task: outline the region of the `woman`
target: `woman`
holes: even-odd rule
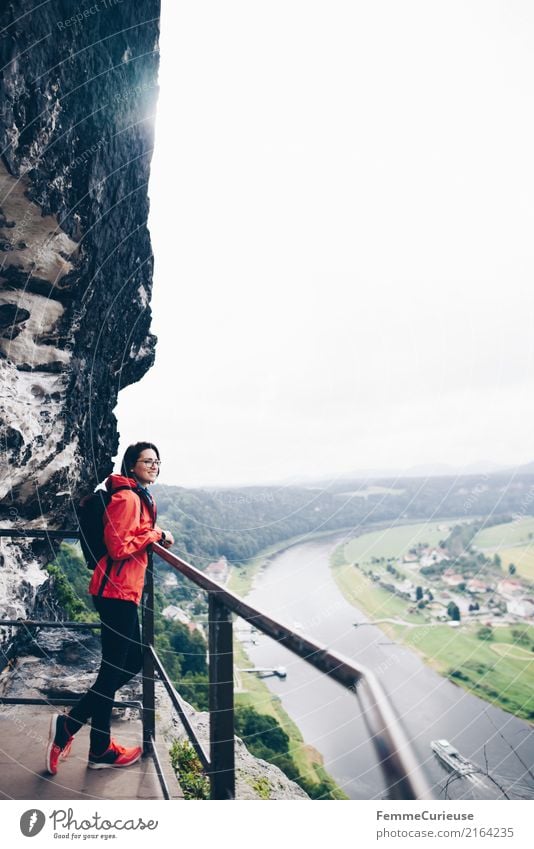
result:
[[[96,681],[68,714],[53,714],[51,721],[49,742],[46,755],[46,767],[49,773],[56,774],[59,760],[66,758],[70,751],[74,735],[91,717],[90,747],[88,765],[92,769],[130,766],[142,755],[142,747],[124,748],[110,738],[111,711],[116,692],[142,668],[142,654],[138,610],[142,595],[150,545],[156,541],[168,549],[174,542],[173,534],[161,530],[156,524],[156,504],[147,489],[159,476],[160,456],[157,447],[150,442],[137,442],[126,450],[119,475],[110,475],[105,484],[112,496],[104,517],[104,539],[108,554],[103,556],[95,569],[88,588],[101,621],[102,661]]]

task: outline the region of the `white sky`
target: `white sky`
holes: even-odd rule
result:
[[[159,337],[156,365],[141,382],[122,391],[117,411],[122,451],[130,441],[149,439],[159,445],[164,462],[160,482],[186,486],[287,481],[370,468],[400,469],[423,463],[467,464],[481,460],[510,464],[532,461],[534,308],[534,4],[525,0],[448,0],[442,3],[412,0],[223,2],[162,0],[160,91],[151,184],[151,232],[155,256],[153,330]]]

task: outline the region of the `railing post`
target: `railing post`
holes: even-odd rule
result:
[[[142,615],[143,670],[142,675],[143,689],[142,693],[143,715],[143,748],[144,754],[149,754],[152,749],[152,739],[155,739],[155,685],[154,680],[155,674],[153,658],[148,646],[154,645],[154,594],[153,573],[152,552],[149,552],[148,566],[146,572],[143,596]]]
[[[216,592],[209,592],[209,699],[210,721],[210,779],[212,799],[235,799],[234,708],[233,671],[232,614],[225,604],[217,598]]]

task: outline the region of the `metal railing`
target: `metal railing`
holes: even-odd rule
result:
[[[205,750],[188,718],[184,705],[155,649],[154,642],[154,595],[152,562],[147,570],[142,602],[143,682],[142,711],[144,752],[153,757],[164,797],[168,799],[170,795],[154,743],[156,738],[155,707],[155,677],[159,677],[210,780],[210,798],[215,799],[235,799],[235,757],[233,639],[232,614],[236,614],[352,693],[361,712],[381,766],[389,799],[432,799],[433,795],[386,693],[371,670],[294,630],[249,604],[184,560],[156,543],[152,547],[153,553],[208,594],[209,713],[210,721],[209,752]],[[78,531],[10,531],[0,530],[0,536],[18,536],[57,539],[66,538],[77,539]],[[19,625],[99,627],[93,623],[35,622],[28,620],[0,620],[0,625]],[[69,704],[73,701],[8,699],[0,697],[0,703]],[[137,703],[120,702],[120,706],[142,707]]]

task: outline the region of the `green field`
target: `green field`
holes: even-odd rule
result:
[[[392,617],[406,623],[378,622],[380,628],[391,638],[417,651],[426,662],[441,674],[477,695],[520,717],[534,720],[534,625],[519,625],[493,628],[493,641],[479,640],[477,633],[484,623],[475,623],[455,628],[445,624],[434,624],[422,613],[407,614],[410,603],[377,586],[362,570],[369,568],[373,558],[388,558],[400,556],[417,542],[435,544],[445,535],[442,522],[399,527],[363,535],[336,549],[331,561],[332,574],[341,591],[350,603],[364,612],[374,621]],[[524,632],[523,642],[512,634],[512,630]]]
[[[416,651],[438,672],[482,698],[518,716],[532,721],[534,717],[534,652],[530,649],[514,644],[511,626],[493,628],[494,641],[479,640],[476,635],[481,625],[471,625],[465,628],[452,628],[447,625],[429,625],[411,629],[401,626],[387,624],[382,627],[393,637]],[[517,626],[528,633],[531,641],[530,645],[534,646],[534,626]],[[455,670],[459,675],[451,675]]]
[[[337,562],[333,562],[332,567],[333,576],[344,596],[351,604],[365,612],[370,619],[397,618],[417,624],[425,621],[423,615],[419,612],[412,614],[407,612],[407,602],[377,585],[358,568],[351,564]]]
[[[371,563],[373,558],[383,558],[400,557],[408,552],[410,548],[420,543],[436,546],[440,541],[447,538],[454,523],[441,521],[432,523],[423,523],[390,527],[382,530],[364,534],[350,541],[345,547],[345,558],[347,562]]]
[[[492,526],[482,530],[474,537],[473,544],[477,547],[483,549],[490,549],[505,548],[517,545],[528,544],[530,540],[534,542],[534,517],[526,517],[508,523],[504,523]]]
[[[349,602],[364,611],[371,619],[396,618],[419,625],[427,620],[420,611],[408,613],[409,603],[373,582],[364,572],[373,567],[373,560],[384,558],[400,558],[414,546],[421,543],[434,546],[449,535],[450,529],[454,523],[441,521],[432,523],[423,523],[390,527],[362,535],[337,548],[332,558],[332,567],[334,579]],[[401,572],[409,571],[401,568]]]
[[[496,525],[480,531],[473,539],[473,544],[487,554],[498,554],[501,559],[503,572],[508,573],[508,566],[512,563],[516,566],[518,574],[529,580],[534,581],[534,518],[528,517],[513,522]]]
[[[508,566],[513,563],[516,566],[518,574],[529,580],[534,581],[534,542],[533,544],[522,546],[518,546],[510,548],[498,549],[498,553],[502,562],[502,567],[505,572],[508,572]]]

